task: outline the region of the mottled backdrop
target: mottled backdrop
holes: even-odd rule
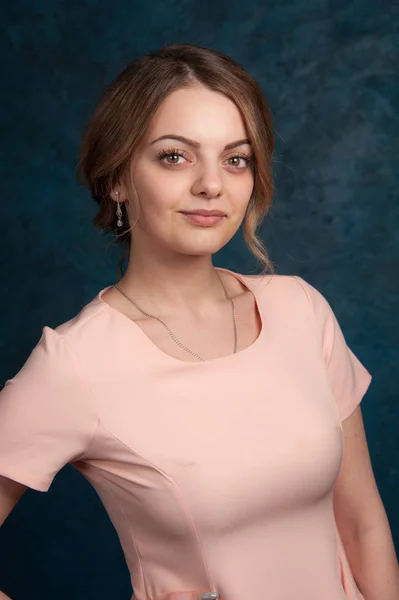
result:
[[[274,208],[260,231],[279,273],[299,274],[325,294],[337,316],[350,347],[375,377],[362,405],[377,482],[399,547],[398,481],[399,295],[398,109],[399,3],[394,0],[202,0],[154,0],[150,2],[95,0],[4,1],[2,5],[0,48],[3,65],[1,81],[2,186],[1,219],[1,383],[18,371],[40,337],[43,325],[54,327],[76,314],[99,290],[115,281],[119,253],[110,237],[103,238],[91,223],[97,207],[74,178],[81,132],[103,89],[132,58],[170,42],[200,43],[233,55],[260,82],[274,112],[277,147],[274,167],[277,187]],[[127,568],[113,527],[91,486],[69,465],[60,472],[47,494],[29,490],[0,531],[0,587],[15,600],[128,600],[131,590]],[[257,268],[239,234],[215,259],[215,265],[248,272]]]

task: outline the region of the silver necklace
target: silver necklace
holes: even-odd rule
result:
[[[175,343],[177,344],[184,350],[193,356],[199,361],[204,361],[204,359],[194,352],[186,347],[175,335],[164,321],[157,317],[148,313],[139,307],[135,301],[127,295],[117,282],[113,287],[117,289],[143,314],[148,317],[153,318],[157,320],[164,326]],[[218,273],[217,274],[224,290],[226,298],[230,301],[232,308],[233,321],[234,329],[234,354],[237,350],[237,334],[236,319],[234,303],[231,297],[228,293]]]

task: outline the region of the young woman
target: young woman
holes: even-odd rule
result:
[[[130,64],[105,93],[85,133],[79,167],[80,177],[100,206],[95,223],[105,231],[114,231],[118,242],[128,247],[128,266],[118,282],[101,290],[74,318],[54,329],[47,327],[22,369],[7,382],[0,396],[0,438],[1,512],[4,520],[27,487],[46,492],[58,470],[71,462],[95,488],[114,524],[124,549],[136,600],[153,600],[191,589],[192,596],[228,600],[398,600],[399,594],[397,562],[387,518],[373,475],[359,405],[372,376],[350,350],[327,300],[303,278],[277,274],[255,230],[269,209],[273,190],[271,163],[274,146],[270,111],[257,83],[233,60],[215,51],[190,45],[173,45]],[[241,225],[248,247],[264,267],[259,275],[246,275],[213,266],[212,256],[229,242]]]

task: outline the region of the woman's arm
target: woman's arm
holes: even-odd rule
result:
[[[399,567],[387,517],[373,473],[360,406],[353,414],[342,422],[344,445],[344,454],[341,469],[335,485],[334,498],[334,509],[337,525],[355,581],[366,600],[399,600]]]
[[[27,489],[27,486],[3,476],[0,475],[0,526],[2,525],[15,506]]]
[[[0,475],[0,525],[2,525],[17,503],[27,489],[27,486],[14,481]],[[1,591],[0,591],[0,600],[12,600]]]

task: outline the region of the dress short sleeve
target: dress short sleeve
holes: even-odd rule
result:
[[[315,288],[300,277],[294,277],[300,283],[307,297],[314,315],[317,330],[321,340],[323,356],[326,364],[331,386],[338,409],[341,421],[350,416],[360,403],[370,384],[372,377],[368,371],[348,346],[345,340],[343,333],[332,309],[325,297]]]
[[[64,337],[49,327],[43,327],[41,338],[21,369],[12,379],[7,380],[0,394],[0,474],[39,491],[47,491],[57,472],[68,462],[73,462],[83,457],[89,446],[97,426],[96,414],[90,402],[89,392],[85,382],[80,375],[78,361]]]

